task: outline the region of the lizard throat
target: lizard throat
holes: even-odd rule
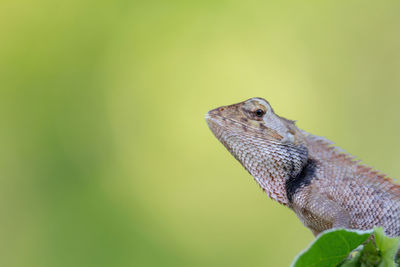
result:
[[[299,173],[293,176],[290,176],[286,181],[285,186],[287,198],[290,204],[291,203],[292,203],[294,195],[303,187],[309,185],[314,178],[317,165],[315,160],[311,159],[308,159],[306,163],[302,169]]]
[[[308,155],[308,151],[304,146],[291,144],[283,144],[271,141],[265,138],[261,138],[250,133],[237,130],[234,128],[228,128],[217,121],[210,121],[209,125],[212,131],[217,138],[254,178],[263,190],[270,198],[275,200],[284,205],[290,204],[287,194],[286,185],[286,181],[293,177],[297,177],[301,172],[307,161]]]

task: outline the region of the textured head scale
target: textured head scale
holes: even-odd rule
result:
[[[287,204],[287,198],[285,194],[285,181],[291,177],[296,176],[301,170],[307,160],[307,150],[303,144],[303,135],[294,124],[294,122],[283,118],[275,114],[273,110],[267,101],[261,98],[252,98],[243,102],[227,106],[223,106],[208,112],[206,116],[206,120],[209,127],[217,138],[231,153],[250,173],[269,196],[283,204]]]

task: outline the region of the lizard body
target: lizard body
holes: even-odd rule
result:
[[[222,107],[209,111],[206,116],[206,122],[213,133],[217,138],[256,180],[265,193],[271,198],[292,209],[303,223],[307,227],[316,235],[325,230],[336,227],[365,230],[378,226],[382,226],[388,236],[400,236],[400,185],[393,183],[391,179],[370,168],[355,161],[353,157],[343,152],[326,139],[308,133],[297,128],[294,121],[288,120],[275,114],[268,102],[261,98],[253,98],[240,103]]]

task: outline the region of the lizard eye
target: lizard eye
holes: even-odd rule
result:
[[[262,117],[265,113],[262,109],[257,109],[255,112],[256,116],[258,117]]]

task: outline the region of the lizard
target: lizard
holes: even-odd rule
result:
[[[220,107],[209,111],[205,117],[207,124],[214,135],[254,178],[264,192],[272,199],[292,210],[306,227],[310,229],[315,236],[324,231],[333,228],[342,228],[364,230],[368,230],[376,226],[382,226],[388,236],[400,236],[400,186],[387,176],[357,161],[354,156],[346,153],[327,139],[309,133],[300,129],[295,125],[295,121],[289,120],[276,114],[268,102],[262,98],[252,98],[239,103]]]

